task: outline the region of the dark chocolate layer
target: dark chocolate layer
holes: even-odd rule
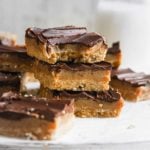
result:
[[[28,28],[26,31],[26,37],[32,38],[36,38],[39,41],[43,43],[47,43],[48,45],[46,46],[51,45],[68,44],[82,44],[89,47],[93,46],[99,42],[103,42],[104,41],[102,37],[98,34],[93,32],[91,33],[87,33],[87,29],[84,27],[66,26],[64,27],[60,27],[45,29],[35,28]]]
[[[113,54],[120,53],[121,52],[120,47],[120,43],[118,42],[116,42],[112,44],[112,47],[108,48],[107,54],[108,53],[109,54]]]
[[[121,81],[127,82],[131,84],[133,86],[137,87],[142,86],[146,86],[149,82],[150,84],[150,75],[147,75],[144,73],[143,72],[137,73],[132,70],[128,68],[127,69],[113,70],[112,74],[112,78],[117,79]]]
[[[51,65],[42,61],[38,61],[38,63],[41,63],[45,65],[48,65],[50,71],[57,71],[64,70],[75,71],[90,70],[111,70],[112,67],[110,63],[102,61],[98,63],[90,64],[76,63],[70,62],[64,63],[66,62],[59,62],[53,65]]]
[[[0,45],[0,53],[3,52],[8,52],[9,54],[9,52],[13,53],[18,52],[22,53],[26,53],[26,47],[24,46],[10,46]]]
[[[91,99],[97,101],[113,102],[120,100],[120,96],[121,97],[119,93],[117,91],[110,89],[107,91],[103,91],[99,92],[93,91],[53,91],[53,96],[56,97],[56,98],[61,100],[63,97],[63,99],[66,98],[66,99],[68,98],[72,98],[76,100],[80,99],[84,98],[82,99],[88,98],[86,99]],[[52,92],[51,90],[50,92]]]
[[[0,86],[9,86],[7,85],[19,87],[20,85],[20,73],[14,73],[16,72],[12,73],[14,72],[0,72]]]
[[[16,61],[17,58],[18,61],[18,63],[23,60],[29,63],[30,61],[32,64],[32,59],[31,57],[27,55],[26,48],[25,46],[4,46],[0,45],[0,60],[1,64],[0,66],[4,65],[3,64],[4,61],[4,64],[12,58],[12,62],[14,58],[15,59],[14,61]],[[13,57],[17,57],[15,58]]]
[[[26,117],[30,117],[42,119],[50,121],[55,119],[55,117],[63,115],[68,112],[73,112],[73,101],[71,100],[64,100],[60,101],[56,100],[51,100],[51,101],[44,98],[28,97],[24,97],[15,93],[9,92],[5,93],[0,97],[0,117],[4,117],[3,118],[16,120],[17,119],[22,119]]]

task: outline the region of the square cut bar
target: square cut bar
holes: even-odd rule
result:
[[[105,61],[111,63],[113,68],[117,69],[117,67],[118,69],[122,61],[122,53],[120,49],[120,43],[118,42],[115,43],[114,44],[113,42],[112,47],[108,48],[107,55],[106,53]]]
[[[74,111],[73,100],[61,100],[63,101],[55,100],[49,100],[40,98],[32,97],[24,97],[11,92],[8,92],[3,94],[0,98],[0,135],[8,136],[13,137],[25,137],[30,138],[36,140],[42,140],[53,139],[58,138],[67,131],[71,127],[74,116]]]
[[[112,79],[110,83],[112,87],[118,90],[119,90],[122,95],[124,99],[132,101],[138,101],[143,100],[150,99],[150,75],[147,75],[141,72],[139,73],[137,73],[132,70],[128,68],[128,69],[113,70],[112,75]]]
[[[16,73],[12,72],[14,73],[8,72],[0,72],[0,95],[1,97],[2,93],[12,90],[11,91],[19,92],[20,88],[20,81],[21,75],[20,73]]]
[[[6,32],[0,32],[0,45],[13,46],[17,45],[16,44],[16,40],[17,36],[14,34]]]
[[[35,60],[35,62],[33,65],[33,70],[35,77],[36,78],[40,81],[43,86],[48,88],[52,90],[66,90],[81,91],[95,91],[108,90],[109,88],[109,84],[111,73],[111,64],[106,62],[101,62],[93,64],[89,64],[65,63],[60,62],[55,64],[56,65],[51,65],[47,63],[41,61]]]
[[[50,64],[54,64],[59,61],[63,61],[66,62],[70,61],[74,62],[91,63],[99,62],[104,60],[107,50],[107,46],[105,42],[103,37],[96,33],[92,32],[89,33],[85,27],[66,26],[64,27],[59,27],[46,29],[34,28],[28,28],[26,31],[25,38],[27,49],[27,54],[38,59],[46,62]]]
[[[30,71],[30,69],[32,65],[32,61],[33,59],[27,55],[25,46],[12,46],[0,45],[0,71],[4,71],[19,72],[25,72]]]
[[[119,116],[120,113],[122,109],[124,102],[124,101],[120,94],[114,90],[110,89],[107,91],[94,92],[94,91],[54,91],[50,90],[47,88],[43,88],[43,86],[42,85],[38,95],[41,97],[46,97],[51,99],[52,98],[56,99],[61,100],[69,98],[69,99],[72,98],[75,100],[75,115],[79,117],[114,117]]]

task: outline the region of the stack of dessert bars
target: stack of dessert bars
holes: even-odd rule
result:
[[[112,67],[110,63],[104,61],[108,49],[104,39],[102,36],[94,32],[88,32],[85,27],[66,26],[64,27],[60,27],[45,29],[35,28],[29,28],[26,30],[25,39],[27,50],[27,54],[34,59],[32,70],[35,76],[41,83],[41,88],[39,92],[39,97],[46,97],[50,99],[55,99],[59,100],[68,99],[74,99],[75,103],[75,115],[79,117],[114,117],[119,115],[121,110],[123,106],[123,100],[120,94],[116,91],[110,88],[109,84],[111,77],[111,73]],[[114,61],[114,67],[120,65],[115,62]],[[110,59],[108,56],[108,62]],[[113,46],[116,47],[117,44]]]
[[[130,69],[119,69],[122,58],[122,53],[119,46],[119,42],[113,43],[112,47],[108,48],[107,44],[102,36],[94,32],[88,32],[85,27],[66,26],[64,27],[60,27],[45,29],[35,28],[35,27],[27,29],[25,35],[25,46],[16,45],[16,39],[15,35],[7,34],[0,34],[0,135],[16,137],[25,137],[38,140],[55,139],[59,137],[67,131],[71,126],[73,122],[74,114],[79,117],[115,117],[119,115],[122,109],[124,101],[123,98],[128,100],[135,101],[150,99],[150,76],[143,73],[136,73]],[[40,90],[33,93],[37,96],[31,96],[28,87],[30,82],[33,85],[40,81],[41,85]]]

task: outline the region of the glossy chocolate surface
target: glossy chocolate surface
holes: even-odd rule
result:
[[[121,98],[120,94],[117,91],[110,89],[107,91],[95,92],[97,91],[51,91],[47,89],[50,93],[52,92],[54,97],[57,97],[55,98],[62,100],[60,99],[74,98],[75,100],[82,99],[91,99],[97,101],[112,102],[114,102],[120,100],[120,96]]]
[[[24,97],[18,94],[11,92],[6,92],[8,93],[4,93],[0,98],[0,117],[4,117],[3,118],[16,120],[21,119],[28,117],[32,117],[34,118],[46,120],[51,121],[55,119],[55,118],[59,116],[64,115],[69,112],[73,112],[73,100],[61,100],[63,101],[55,100],[47,100],[46,98],[28,97]]]
[[[22,53],[26,53],[26,47],[24,46],[10,46],[0,45],[0,54],[1,52],[5,52],[10,53],[8,52],[13,53],[19,52]]]
[[[51,65],[42,61],[37,61],[38,63],[42,63],[44,65],[48,65],[49,69],[49,71],[57,71],[64,70],[75,71],[90,70],[95,70],[93,71],[100,70],[111,70],[112,67],[110,63],[102,61],[98,63],[90,64],[79,63],[67,62],[68,63],[63,62],[59,62],[53,65]]]
[[[43,43],[47,43],[48,45],[52,45],[69,44],[82,44],[89,47],[93,46],[99,42],[103,42],[104,41],[102,37],[98,34],[94,32],[92,32],[88,33],[86,28],[84,27],[66,26],[62,27],[59,27],[46,29],[42,29],[33,27],[34,28],[28,28],[26,31],[26,37],[32,38],[36,38],[39,41]]]
[[[127,69],[113,70],[112,74],[112,78],[117,79],[121,81],[123,81],[129,83],[133,86],[137,87],[142,86],[147,86],[145,85],[150,84],[150,75],[147,75],[144,73],[143,72],[137,73],[132,70],[128,68]]]

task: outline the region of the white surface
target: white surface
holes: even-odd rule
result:
[[[72,148],[73,150],[73,147],[79,149],[84,147],[84,149],[89,149],[87,148],[94,149],[99,148],[101,145],[101,149],[105,149],[109,147],[110,150],[114,145],[116,149],[120,149],[120,145],[123,150],[122,144],[123,145],[125,149],[127,145],[131,145],[133,150],[135,148],[136,150],[144,148],[142,144],[150,146],[150,100],[146,101],[135,103],[126,102],[123,110],[120,116],[121,117],[116,118],[86,119],[81,119],[77,118],[75,121],[73,129],[67,134],[56,141],[34,141],[22,140],[0,137],[0,145],[6,145],[11,147],[12,149],[13,145],[17,147],[23,147],[23,149],[29,149],[29,147],[33,149],[33,147],[47,149],[51,146],[51,149],[57,149],[55,148],[61,149],[61,148],[66,150],[68,146],[69,147],[68,149]]]

